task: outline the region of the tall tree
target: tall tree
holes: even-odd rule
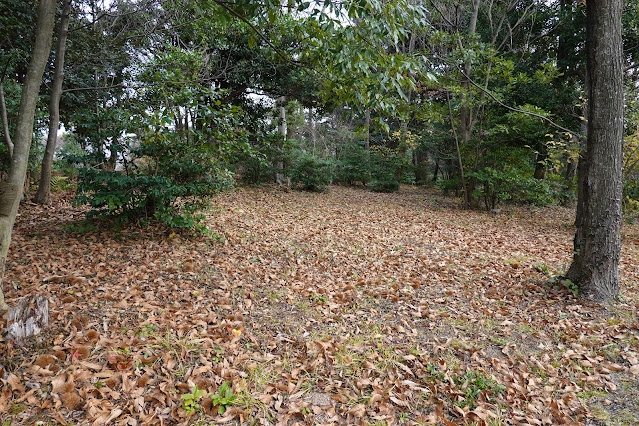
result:
[[[622,19],[623,0],[592,0],[587,2],[586,44],[589,79],[587,87],[588,103],[588,116],[587,147],[579,166],[578,204],[574,245],[574,258],[566,277],[576,283],[583,295],[601,301],[612,301],[619,293],[618,267],[621,248],[620,234],[622,217],[622,186],[624,89],[623,82]]]
[[[34,115],[43,73],[50,53],[56,6],[56,0],[40,0],[38,11],[37,28],[31,58],[22,90],[19,112],[14,139],[14,149],[9,173],[6,180],[0,184],[0,312],[6,311],[8,307],[4,300],[1,279],[3,275],[13,227],[20,201],[22,197],[28,162],[29,152],[33,136]]]
[[[62,87],[64,76],[64,60],[69,23],[70,6],[70,0],[63,0],[63,6],[57,43],[54,70],[53,84],[49,107],[49,126],[47,142],[41,168],[41,175],[38,188],[34,198],[34,203],[44,204],[48,204],[50,199],[51,176],[52,164],[57,142],[57,135],[60,118],[60,101],[62,93]]]

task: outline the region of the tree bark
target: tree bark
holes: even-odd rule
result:
[[[2,121],[4,136],[5,143],[7,147],[9,157],[9,161],[11,161],[13,154],[13,150],[14,146],[10,136],[8,117],[5,99],[4,94],[3,83],[4,82],[0,81],[0,113]]]
[[[370,108],[367,108],[365,112],[365,149],[368,153],[370,150],[370,132],[371,116],[371,112]]]
[[[286,131],[286,97],[282,95],[278,100],[279,106],[278,129],[278,133],[281,137],[282,143],[282,152],[280,152],[280,158],[277,164],[278,171],[276,173],[276,183],[279,185],[284,185],[284,178],[283,171],[284,167],[283,154],[283,143],[286,139],[287,134]]]
[[[37,204],[49,204],[50,200],[51,176],[52,164],[57,142],[57,136],[60,114],[59,106],[62,93],[62,88],[64,77],[64,60],[69,24],[70,4],[70,0],[64,0],[61,18],[55,58],[53,84],[49,108],[49,126],[47,142],[41,168],[41,174],[38,188],[33,200]]]
[[[469,99],[462,102],[460,109],[460,136],[464,144],[468,144],[472,137],[473,129],[475,122],[472,109],[470,105],[470,101]],[[468,31],[468,35],[471,36],[475,35],[477,22],[481,0],[472,0],[472,10],[469,23]],[[471,98],[471,86],[468,78],[464,78],[462,82],[462,86],[468,98]],[[465,75],[470,77],[472,68],[472,64],[469,59],[463,65]]]
[[[22,92],[14,140],[14,150],[10,168],[6,181],[1,184],[0,189],[0,312],[4,312],[9,308],[4,300],[1,277],[3,277],[6,260],[11,239],[11,235],[20,201],[22,197],[28,162],[29,152],[33,136],[34,115],[43,73],[50,53],[56,6],[55,0],[39,0],[37,26],[34,45]]]
[[[471,200],[471,194],[469,194],[468,189],[466,182],[464,170],[463,161],[460,148],[459,139],[456,132],[453,118],[451,102],[449,93],[446,92],[450,123],[454,139],[460,176],[464,197],[464,208],[469,208]]]
[[[587,2],[586,42],[588,77],[588,129],[585,155],[579,165],[579,193],[573,261],[566,277],[578,285],[581,294],[598,301],[612,301],[617,297],[619,290],[618,267],[621,248],[622,195],[623,129],[623,115],[624,103],[622,37],[621,17],[623,6],[623,0],[598,0]]]

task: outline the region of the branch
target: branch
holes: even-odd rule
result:
[[[480,86],[471,79],[470,76],[466,75],[463,70],[459,70],[462,74],[467,80],[472,85],[481,91],[486,94],[501,106],[511,111],[520,113],[538,118],[546,122],[557,129],[561,130],[570,134],[578,139],[584,139],[584,136],[571,130],[556,123],[552,120],[540,114],[532,112],[526,111],[516,108],[507,105],[498,99],[493,93],[486,89]]]
[[[251,23],[243,16],[228,6],[220,0],[213,0],[214,2],[250,27],[253,32],[257,35],[269,46],[286,62],[292,63],[298,66],[300,63],[289,58],[283,54],[281,50],[277,47],[257,28]]]
[[[627,66],[624,68],[624,72],[632,71],[633,70],[639,68],[639,62],[636,62],[632,64]]]
[[[81,29],[89,27],[106,17],[114,18],[118,18],[136,14],[149,9],[154,0],[150,0],[147,4],[143,4],[140,8],[127,12],[118,13],[114,13],[110,12],[114,8],[113,4],[104,10],[98,15],[97,15],[93,21],[70,29],[68,33],[74,32]],[[159,2],[162,4],[171,0],[164,0]]]
[[[131,86],[127,86],[123,83],[119,83],[119,84],[107,86],[102,86],[82,87],[70,88],[62,90],[62,93],[73,92],[78,91],[99,90],[103,90],[121,87],[129,87]]]

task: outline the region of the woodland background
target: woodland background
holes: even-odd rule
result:
[[[577,298],[577,285],[561,278],[570,262],[579,158],[587,129],[585,3],[574,1],[363,1],[342,3],[125,0],[57,1],[54,38],[36,106],[34,140],[29,155],[25,191],[3,279],[7,300],[43,293],[51,299],[51,324],[43,339],[22,346],[2,340],[0,419],[6,424],[106,424],[189,423],[316,424],[633,424],[639,413],[637,310],[639,183],[639,61],[639,2],[626,1],[622,15],[625,94],[621,298],[608,308]],[[20,99],[31,57],[37,18],[36,1],[1,1],[0,102],[4,142],[0,147],[0,172],[9,174]]]

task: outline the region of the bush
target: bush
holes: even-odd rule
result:
[[[445,195],[454,194],[458,197],[463,189],[462,185],[461,178],[457,176],[446,179],[438,180],[437,184],[442,191]]]
[[[553,202],[553,192],[548,182],[530,177],[526,176],[517,169],[504,170],[504,171],[487,167],[480,171],[468,174],[468,177],[475,178],[477,183],[473,192],[473,197],[482,199],[487,209],[494,209],[498,202],[506,200],[510,200],[526,204],[543,205],[549,204]]]
[[[366,151],[364,147],[357,145],[352,145],[347,147],[341,152],[337,163],[336,180],[340,183],[348,185],[353,185],[359,182],[365,185],[369,183],[371,178],[370,153]]]
[[[199,226],[204,217],[196,212],[207,204],[201,197],[212,194],[230,186],[232,181],[230,175],[221,172],[216,178],[189,182],[180,182],[165,176],[136,173],[128,175],[121,172],[84,168],[79,171],[78,184],[78,193],[74,204],[87,204],[92,208],[87,217],[117,217],[120,222],[155,219],[172,228],[203,229]]]
[[[298,156],[294,165],[289,172],[289,176],[294,184],[300,185],[303,190],[318,192],[326,190],[328,185],[332,182],[333,175],[332,170],[332,165],[330,162],[308,154],[302,154]]]
[[[393,192],[398,191],[401,183],[407,183],[414,182],[414,175],[411,173],[410,164],[407,158],[398,154],[395,150],[384,147],[376,147],[371,152],[371,172],[372,176],[371,183],[371,190],[378,192]]]
[[[623,209],[624,217],[630,222],[634,222],[639,216],[639,182],[635,181],[624,181],[623,196],[624,194],[623,203]]]
[[[639,217],[639,129],[632,134],[626,137],[624,147],[623,188],[623,209],[624,215],[627,220],[632,222]]]
[[[294,156],[297,143],[295,140],[283,140],[280,135],[267,135],[260,138],[258,141],[252,142],[251,151],[239,153],[232,161],[243,183],[250,184],[256,184],[266,182],[270,182],[274,180],[276,173],[284,173],[286,168],[294,162]],[[284,170],[280,169],[279,165],[283,166]]]
[[[105,170],[86,166],[78,169],[78,190],[75,204],[89,204],[92,208],[87,217],[117,217],[119,222],[142,220],[147,223],[153,219],[171,228],[204,229],[201,223],[204,217],[196,213],[207,205],[205,198],[231,186],[233,182],[231,173],[216,164],[214,148],[209,144],[188,142],[168,133],[157,133],[151,138],[144,139],[138,148],[123,147],[122,152],[130,151],[131,160],[127,161],[126,172]]]

